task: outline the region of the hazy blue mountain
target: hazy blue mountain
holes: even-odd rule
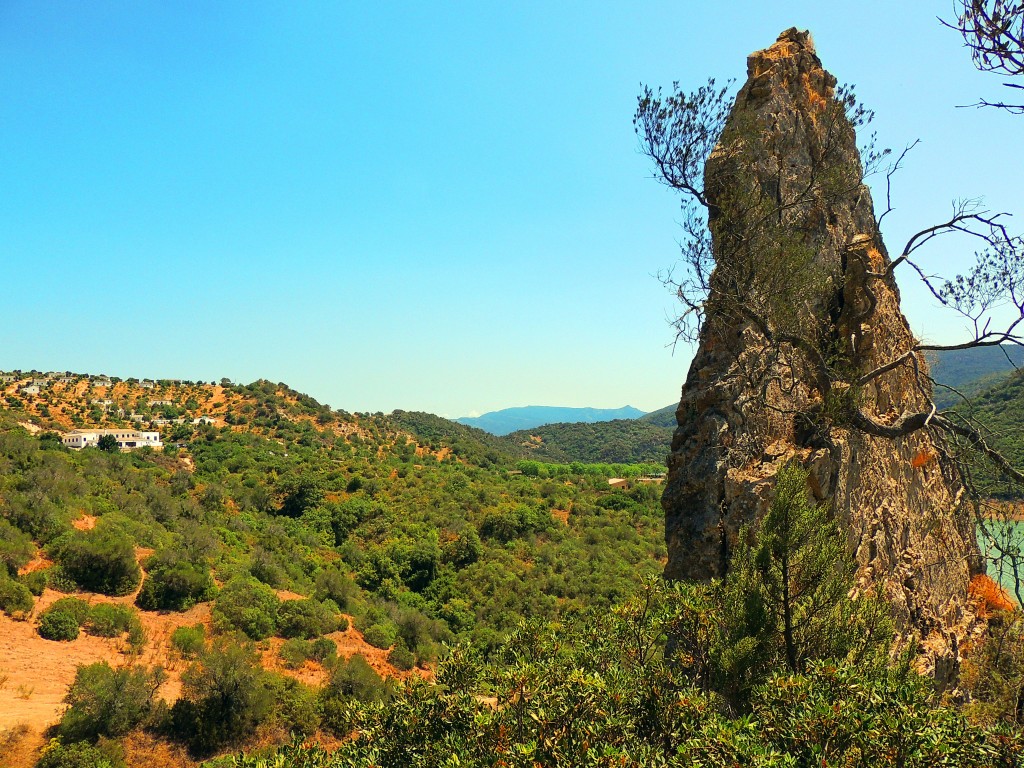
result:
[[[580,408],[549,406],[524,406],[504,409],[487,413],[477,417],[462,417],[455,420],[456,422],[481,429],[496,435],[505,435],[514,431],[527,429],[548,424],[572,422],[592,423],[620,419],[634,419],[642,416],[646,413],[631,406],[613,409]]]

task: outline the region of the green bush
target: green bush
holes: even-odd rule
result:
[[[82,741],[66,744],[53,740],[43,751],[39,760],[36,764],[36,768],[124,768],[124,763],[116,744],[108,743],[95,746],[89,743]]]
[[[373,624],[366,629],[363,633],[363,637],[366,642],[372,646],[381,649],[389,649],[394,645],[397,637],[397,628],[392,624]]]
[[[149,670],[140,666],[113,668],[104,661],[78,667],[75,678],[64,700],[68,707],[56,729],[63,740],[95,740],[100,737],[120,738],[145,721],[155,707],[157,691],[165,678],[161,669]]]
[[[129,594],[138,586],[141,579],[141,571],[137,562],[132,541],[119,531],[100,525],[90,531],[79,531],[53,546],[52,554],[66,576],[75,582],[81,589],[115,596]]]
[[[165,610],[182,611],[187,610],[199,602],[204,602],[212,599],[217,591],[208,567],[202,564],[197,564],[184,559],[174,553],[161,553],[147,561],[147,574],[135,603],[144,610]]]
[[[335,616],[320,603],[314,600],[303,599],[283,601],[280,605],[277,618],[278,634],[286,638],[301,638],[310,639],[332,631],[337,627]]]
[[[73,616],[79,625],[85,624],[90,614],[90,607],[88,603],[80,598],[72,597],[65,597],[57,600],[49,606],[48,611],[57,611],[68,613]]]
[[[336,567],[331,566],[317,573],[315,581],[316,588],[315,595],[316,599],[321,600],[331,599],[342,610],[349,608],[353,601],[357,598],[359,591],[358,587],[354,581]]]
[[[171,730],[187,744],[194,755],[205,755],[250,736],[272,711],[272,696],[268,686],[268,675],[260,668],[258,657],[251,646],[224,640],[201,654],[200,659],[182,675],[182,695],[171,709]]]
[[[404,641],[400,640],[389,653],[388,658],[389,663],[397,669],[405,671],[411,670],[415,664],[415,656],[406,646]]]
[[[18,569],[28,563],[35,556],[36,549],[31,537],[13,525],[5,519],[0,518],[0,570],[6,570],[12,578],[17,576]]]
[[[85,627],[88,634],[105,637],[116,637],[131,630],[133,626],[140,624],[137,612],[128,606],[104,603],[100,603],[93,606],[90,610]]]
[[[27,613],[31,611],[34,603],[31,591],[23,584],[10,578],[4,573],[0,573],[0,610],[9,614],[19,613]]]
[[[352,727],[353,705],[357,703],[373,703],[385,701],[392,695],[392,687],[373,670],[362,655],[356,654],[346,661],[336,665],[327,684],[321,689],[320,696],[324,725],[329,730],[340,737],[347,737],[351,732]]]
[[[277,619],[280,602],[275,592],[269,587],[250,577],[235,577],[228,582],[219,593],[214,604],[214,616],[217,620],[243,632],[253,640],[261,640],[274,634],[277,626]]]
[[[321,725],[321,709],[317,690],[287,675],[269,675],[268,684],[275,703],[275,720],[294,734],[313,734]],[[315,768],[315,766],[303,766],[303,768]]]
[[[170,638],[171,645],[185,658],[192,658],[204,650],[205,646],[205,627],[201,623],[191,626],[181,626],[173,631]]]
[[[296,669],[302,666],[311,657],[312,651],[311,643],[305,640],[298,638],[292,638],[284,642],[279,651],[279,655],[287,669]]]
[[[49,580],[50,568],[32,571],[17,578],[30,591],[32,595],[40,596],[48,585]]]
[[[39,619],[38,630],[39,635],[45,639],[57,641],[71,641],[77,639],[80,631],[80,626],[75,616],[68,612],[50,609],[42,614]]]
[[[310,649],[310,658],[322,664],[329,664],[337,658],[337,645],[335,641],[329,638],[321,637],[312,641]]]

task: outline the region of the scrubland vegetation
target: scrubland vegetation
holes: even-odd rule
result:
[[[464,647],[483,660],[497,660],[523,621],[556,622],[589,608],[607,611],[634,592],[643,578],[659,573],[665,553],[657,487],[639,483],[622,491],[608,488],[609,476],[638,477],[652,466],[547,464],[497,450],[473,430],[443,432],[441,421],[421,434],[410,429],[417,415],[347,415],[287,394],[276,385],[258,384],[233,390],[244,402],[230,427],[196,426],[185,448],[120,454],[94,449],[70,452],[45,432],[33,436],[15,424],[17,414],[4,414],[0,440],[0,607],[10,615],[29,619],[48,641],[72,643],[85,634],[119,638],[129,647],[145,644],[139,611],[183,611],[203,602],[212,606],[213,634],[201,625],[178,628],[168,642],[189,669],[182,675],[181,697],[168,706],[156,693],[163,677],[156,666],[82,666],[66,700],[70,706],[40,764],[118,764],[117,740],[139,727],[186,747],[197,758],[243,744],[262,728],[347,737],[361,715],[356,703],[392,701],[402,686],[381,676],[361,656],[341,657],[329,634],[355,626],[367,643],[382,650],[392,672],[429,677],[450,646]],[[326,683],[319,690],[268,668],[259,659],[271,638],[278,638],[280,666],[286,671],[310,664],[324,671]],[[35,598],[48,588],[68,594],[33,612]],[[90,604],[89,593],[111,596],[121,602]]]
[[[997,620],[993,639],[977,651],[961,691],[939,691],[910,665],[913,648],[895,648],[888,614],[869,596],[849,599],[852,575],[835,527],[797,491],[778,495],[787,505],[750,532],[728,579],[706,585],[664,585],[657,578],[665,554],[658,486],[636,482],[627,490],[610,490],[608,476],[638,478],[659,466],[543,463],[432,417],[334,414],[312,401],[281,401],[278,390],[261,384],[242,389],[254,415],[244,428],[198,427],[186,449],[155,453],[68,452],[46,435],[33,436],[8,421],[0,434],[0,544],[2,609],[26,617],[45,586],[70,593],[31,617],[42,637],[73,643],[82,633],[123,639],[128,647],[144,643],[139,611],[183,611],[201,602],[212,605],[213,633],[201,624],[176,629],[169,645],[185,665],[179,698],[169,705],[157,694],[165,675],[158,665],[83,665],[67,694],[67,709],[38,765],[125,765],[120,739],[141,729],[201,759],[245,746],[261,733],[294,733],[293,745],[210,761],[213,766],[472,765],[821,765],[856,756],[855,764],[1015,765],[1021,758],[1021,627],[1014,617]],[[331,634],[352,621],[367,643],[384,650],[392,674],[421,669],[406,679],[382,677],[361,655],[341,656]],[[310,664],[324,670],[324,684],[315,688],[287,675]],[[801,564],[802,582],[783,578],[777,564],[782,554]],[[281,672],[268,669],[258,653],[276,636]],[[90,605],[73,592],[127,596],[128,603]],[[51,565],[18,575],[39,554]],[[323,734],[339,740],[329,752],[316,743]]]

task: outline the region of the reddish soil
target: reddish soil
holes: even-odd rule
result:
[[[105,661],[113,665],[136,663],[165,666],[169,677],[161,690],[161,696],[170,703],[180,696],[180,675],[186,666],[170,649],[170,635],[177,627],[199,623],[210,626],[210,604],[203,604],[183,613],[139,612],[148,640],[139,656],[133,656],[122,639],[92,637],[83,632],[74,642],[45,641],[35,630],[35,618],[52,603],[65,595],[49,589],[38,600],[28,621],[17,621],[0,613],[0,679],[7,678],[0,690],[0,729],[10,728],[22,722],[39,729],[57,721],[63,708],[62,701],[79,665]],[[134,596],[115,598],[87,593],[75,595],[92,604],[101,602],[131,604]]]
[[[0,613],[0,766],[7,768],[30,768],[44,740],[43,733],[48,726],[57,722],[64,708],[63,699],[75,676],[78,666],[104,661],[114,666],[137,663],[149,666],[161,665],[168,675],[159,696],[171,704],[181,695],[181,674],[189,665],[171,649],[170,636],[176,628],[187,625],[203,624],[211,635],[212,626],[210,603],[203,603],[183,613],[139,611],[139,616],[146,633],[146,644],[140,653],[132,655],[123,639],[93,637],[84,633],[72,642],[49,641],[39,637],[35,627],[37,616],[57,600],[68,595],[47,589],[39,599],[27,620],[16,620]],[[349,629],[327,635],[337,643],[339,655],[346,659],[360,653],[378,674],[404,680],[413,675],[428,679],[433,676],[430,670],[399,671],[387,662],[388,651],[375,648],[366,643],[359,631],[350,625]],[[194,766],[180,750],[139,735],[127,746],[129,765]],[[309,685],[318,686],[326,682],[327,672],[318,664],[309,661],[299,669],[286,669],[280,659],[279,650],[284,641],[278,637],[260,643],[261,664],[266,668],[289,676]],[[134,604],[135,594],[115,598],[91,593],[76,593],[77,597],[91,604],[102,603]],[[279,589],[280,599],[303,599],[303,595]],[[138,553],[142,559],[150,551],[139,548]]]
[[[81,517],[74,520],[71,523],[74,528],[84,531],[93,529],[98,519],[94,516],[83,513]]]

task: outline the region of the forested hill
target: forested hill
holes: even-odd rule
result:
[[[505,437],[516,449],[525,449],[538,459],[554,462],[593,462],[632,463],[643,462],[664,464],[671,441],[673,429],[640,419],[619,420],[594,423],[557,423],[511,433]]]
[[[56,666],[18,669],[17,685],[0,686],[0,712],[39,726],[59,717],[65,689],[48,699],[17,697],[18,689],[52,687],[55,674],[70,685],[77,659],[96,660],[97,632],[132,645],[132,660],[111,656],[114,667],[143,660],[167,668],[183,697],[162,715],[161,737],[187,745],[199,756],[246,743],[261,722],[283,729],[320,729],[346,739],[353,729],[345,714],[355,697],[383,697],[389,689],[376,674],[429,676],[445,645],[464,644],[489,657],[525,619],[554,621],[586,609],[608,610],[661,570],[666,553],[658,486],[637,481],[624,488],[610,488],[611,477],[635,478],[656,469],[649,466],[540,462],[507,440],[424,413],[346,414],[279,384],[113,382],[84,376],[57,376],[38,392],[23,393],[24,381],[13,382],[0,406],[0,627],[0,651],[22,655],[49,648]],[[148,447],[128,453],[91,447],[73,452],[62,445],[56,432],[71,426],[129,427],[131,412],[143,411],[168,436],[163,451]],[[211,701],[198,679],[219,664],[246,671],[247,684],[267,700],[244,718],[228,721],[208,713]],[[77,709],[58,732],[68,741],[82,738],[72,725]],[[127,765],[156,764],[149,756],[128,752]],[[109,667],[90,671],[104,680],[122,673]],[[141,703],[129,728],[151,714]],[[147,686],[149,672],[138,667],[131,674]],[[373,663],[345,662],[355,650]],[[183,671],[198,653],[200,660],[183,681]]]
[[[536,458],[531,452],[505,437],[500,437],[475,427],[465,425],[430,413],[396,410],[387,417],[397,429],[413,434],[423,446],[431,450],[449,449],[457,456],[485,466],[495,465],[521,459]]]
[[[664,427],[668,427],[674,430],[677,425],[676,420],[676,415],[677,404],[674,403],[657,410],[646,414],[638,420]]]
[[[963,401],[957,392],[969,398],[997,384],[1024,364],[1024,347],[1010,344],[961,350],[953,350],[926,353],[932,376],[936,380],[935,399],[939,408],[949,408]]]
[[[996,384],[973,395],[968,403],[961,403],[953,409],[955,413],[984,425],[987,440],[1004,454],[1013,467],[1024,467],[1024,370],[1000,379]],[[993,474],[984,466],[977,471],[976,481],[985,486],[982,491],[989,496],[1020,499],[1022,495],[1019,486],[1003,483],[993,485]]]

